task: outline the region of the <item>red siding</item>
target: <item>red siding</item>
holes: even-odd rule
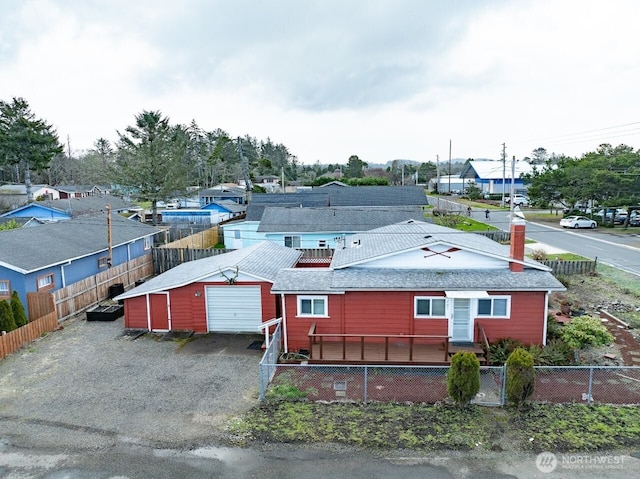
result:
[[[195,283],[170,290],[171,329],[190,331],[201,333],[207,333],[206,300],[204,292],[205,286],[228,287],[234,287],[221,283]],[[125,299],[125,328],[148,329],[146,296]],[[276,303],[280,299],[270,293],[271,283],[257,282],[242,282],[237,285],[257,285],[261,286],[262,320],[266,321],[276,317]]]
[[[527,344],[542,344],[543,340],[546,300],[546,296],[544,292],[515,292],[511,294],[511,319],[495,319],[481,318],[477,320],[481,323],[490,342],[494,342],[498,339],[506,337],[517,338]]]
[[[146,296],[124,299],[124,311],[125,315],[124,324],[124,328],[137,329],[148,329]]]
[[[405,334],[428,335],[448,335],[448,319],[414,319],[414,296],[443,296],[445,293],[403,292],[348,292],[343,295],[329,295],[329,318],[297,318],[297,295],[286,295],[286,315],[289,350],[308,349],[308,332],[311,324],[315,322],[317,326],[316,332],[322,334],[366,334],[397,335]],[[490,341],[509,336],[520,339],[527,344],[534,343],[541,344],[543,339],[545,304],[546,296],[544,292],[521,292],[507,293],[499,292],[500,295],[511,294],[511,319],[474,318],[481,323]]]

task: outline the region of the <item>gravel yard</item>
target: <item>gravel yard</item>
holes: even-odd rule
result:
[[[147,334],[136,339],[123,334],[123,319],[112,322],[88,322],[81,318],[64,322],[64,329],[53,332],[0,361],[0,444],[7,442],[27,448],[37,446],[87,449],[98,448],[121,442],[159,447],[186,447],[205,444],[220,437],[229,418],[257,403],[258,389],[258,363],[262,352],[247,347],[260,336],[234,335],[208,335],[185,341],[163,341],[155,335]]]

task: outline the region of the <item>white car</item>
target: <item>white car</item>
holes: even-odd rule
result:
[[[582,216],[570,216],[560,220],[560,225],[564,228],[572,228],[576,229],[581,228],[596,228],[597,222],[586,217]]]
[[[529,198],[523,195],[517,194],[516,193],[513,197],[513,204],[520,207],[525,206],[529,206]],[[506,198],[505,199],[505,203],[508,204],[510,203],[511,199],[512,198],[508,197]]]

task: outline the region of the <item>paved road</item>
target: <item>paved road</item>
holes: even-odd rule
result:
[[[530,239],[592,259],[597,259],[603,263],[631,273],[640,276],[640,227],[637,234],[618,234],[615,229],[599,228],[595,230],[567,230],[560,227],[535,222],[527,224],[526,237]],[[490,213],[490,218],[487,222],[497,227],[509,231],[509,212],[496,210]],[[474,212],[474,216],[482,221],[486,221],[482,212]],[[524,211],[525,218],[528,211]]]

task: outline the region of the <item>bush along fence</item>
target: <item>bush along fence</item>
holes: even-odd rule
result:
[[[287,364],[275,364],[273,358],[277,351],[266,352],[259,366],[260,382],[260,399],[304,398],[313,401],[358,401],[434,403],[448,399],[447,382],[448,366],[370,366]],[[640,405],[640,367],[596,366],[557,366],[551,367],[535,366],[534,372],[533,390],[527,399],[532,402],[631,405]],[[473,405],[502,406],[507,403],[507,377],[506,366],[480,366],[480,390],[471,401]],[[278,341],[274,341],[271,346],[276,349]]]

